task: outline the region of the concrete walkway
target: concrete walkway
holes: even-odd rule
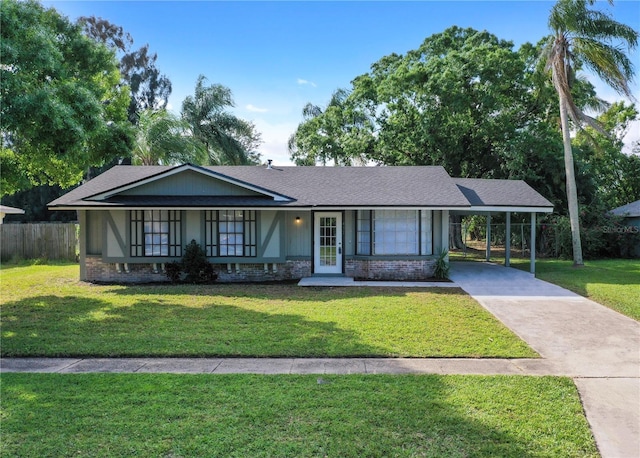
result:
[[[541,359],[472,359],[450,358],[86,358],[11,358],[2,360],[1,372],[77,373],[107,372],[120,373],[200,373],[213,374],[236,373],[267,374],[389,374],[494,375],[565,375],[560,367]]]
[[[63,358],[13,358],[0,360],[0,372],[46,372],[69,373],[97,372],[241,373],[276,374],[404,374],[556,375],[573,377],[580,394],[586,415],[603,458],[627,458],[640,457],[640,324],[603,306],[554,285],[536,279],[529,273],[492,264],[468,262],[452,264],[451,277],[455,284],[466,291],[541,355],[542,359],[445,359],[361,358],[338,359],[306,358],[257,359],[251,358],[166,358],[77,359]],[[325,282],[329,286],[347,286],[334,284],[329,276]],[[374,283],[378,286],[404,286],[397,283],[387,284]]]
[[[319,277],[307,277],[303,278],[299,281],[298,286],[309,287],[313,286],[326,287],[359,287],[363,286],[376,287],[401,287],[420,288],[449,287],[459,287],[455,283],[447,282],[402,281],[361,281],[357,281],[350,277]]]

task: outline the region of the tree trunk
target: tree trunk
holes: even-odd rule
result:
[[[572,242],[574,266],[584,266],[583,260],[580,233],[579,212],[575,174],[567,110],[566,102],[561,94],[559,98],[561,125],[562,129],[566,178],[566,190],[567,194],[569,215],[572,237]]]
[[[450,232],[449,249],[464,249],[464,243],[462,239],[462,229],[461,231],[462,216],[458,215],[451,215],[450,218],[452,229]]]

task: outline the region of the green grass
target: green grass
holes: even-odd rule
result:
[[[563,287],[637,320],[640,320],[640,260],[623,259],[586,261],[583,268],[574,268],[572,261],[552,260],[545,259],[536,261],[536,277]],[[512,260],[512,265],[528,271],[529,263],[522,260]]]
[[[401,356],[412,357],[536,357],[536,353],[472,299],[458,289],[414,290],[399,288],[303,288],[292,285],[155,285],[137,286],[95,285],[78,282],[78,265],[23,265],[4,267],[0,273],[2,292],[0,303],[3,356],[176,356],[301,357]]]
[[[319,384],[316,376],[117,374],[6,374],[2,375],[2,427],[1,456],[76,457],[100,456],[217,457],[323,456],[340,457],[387,456],[408,457],[597,457],[598,453],[582,410],[577,391],[571,379],[550,377],[412,376],[323,376],[325,383]]]

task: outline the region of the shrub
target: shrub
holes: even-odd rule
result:
[[[624,225],[623,218],[612,215],[596,205],[592,207],[585,207],[580,216],[580,230],[583,254],[584,259],[624,257],[633,257],[634,247],[640,243],[640,233]],[[541,235],[541,250],[546,254],[554,254],[560,258],[571,259],[573,251],[570,223],[567,216],[555,215],[546,220],[550,223],[549,227],[543,224]]]
[[[180,262],[166,263],[165,270],[167,276],[172,282],[176,282],[180,280],[183,272],[185,276],[184,281],[190,283],[208,283],[216,280],[218,275],[214,273],[213,265],[206,259],[206,253],[196,241],[192,240],[185,248],[184,254]]]
[[[449,279],[449,271],[450,267],[446,260],[447,255],[448,253],[446,249],[443,249],[437,259],[435,264],[434,277],[437,279]]]
[[[179,262],[171,262],[165,264],[165,274],[170,281],[174,283],[179,281],[181,277],[181,266]]]

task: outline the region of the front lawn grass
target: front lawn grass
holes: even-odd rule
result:
[[[23,265],[4,266],[1,273],[2,356],[112,357],[123,356],[324,357],[537,357],[534,351],[460,289],[348,288],[303,288],[292,285],[143,285],[139,286],[95,285],[78,282],[78,265]]]
[[[2,456],[75,457],[103,456],[226,457],[316,456],[347,457],[381,456],[472,457],[597,457],[598,453],[583,412],[575,385],[568,378],[509,376],[393,376],[371,375],[324,376],[320,384],[316,376],[276,375],[74,374],[6,374],[2,374]]]
[[[630,259],[618,259],[585,261],[584,267],[574,269],[572,261],[542,259],[536,262],[536,277],[563,287],[617,311],[636,320],[640,320],[640,260]],[[528,271],[529,263],[519,259],[511,261],[514,266]]]

